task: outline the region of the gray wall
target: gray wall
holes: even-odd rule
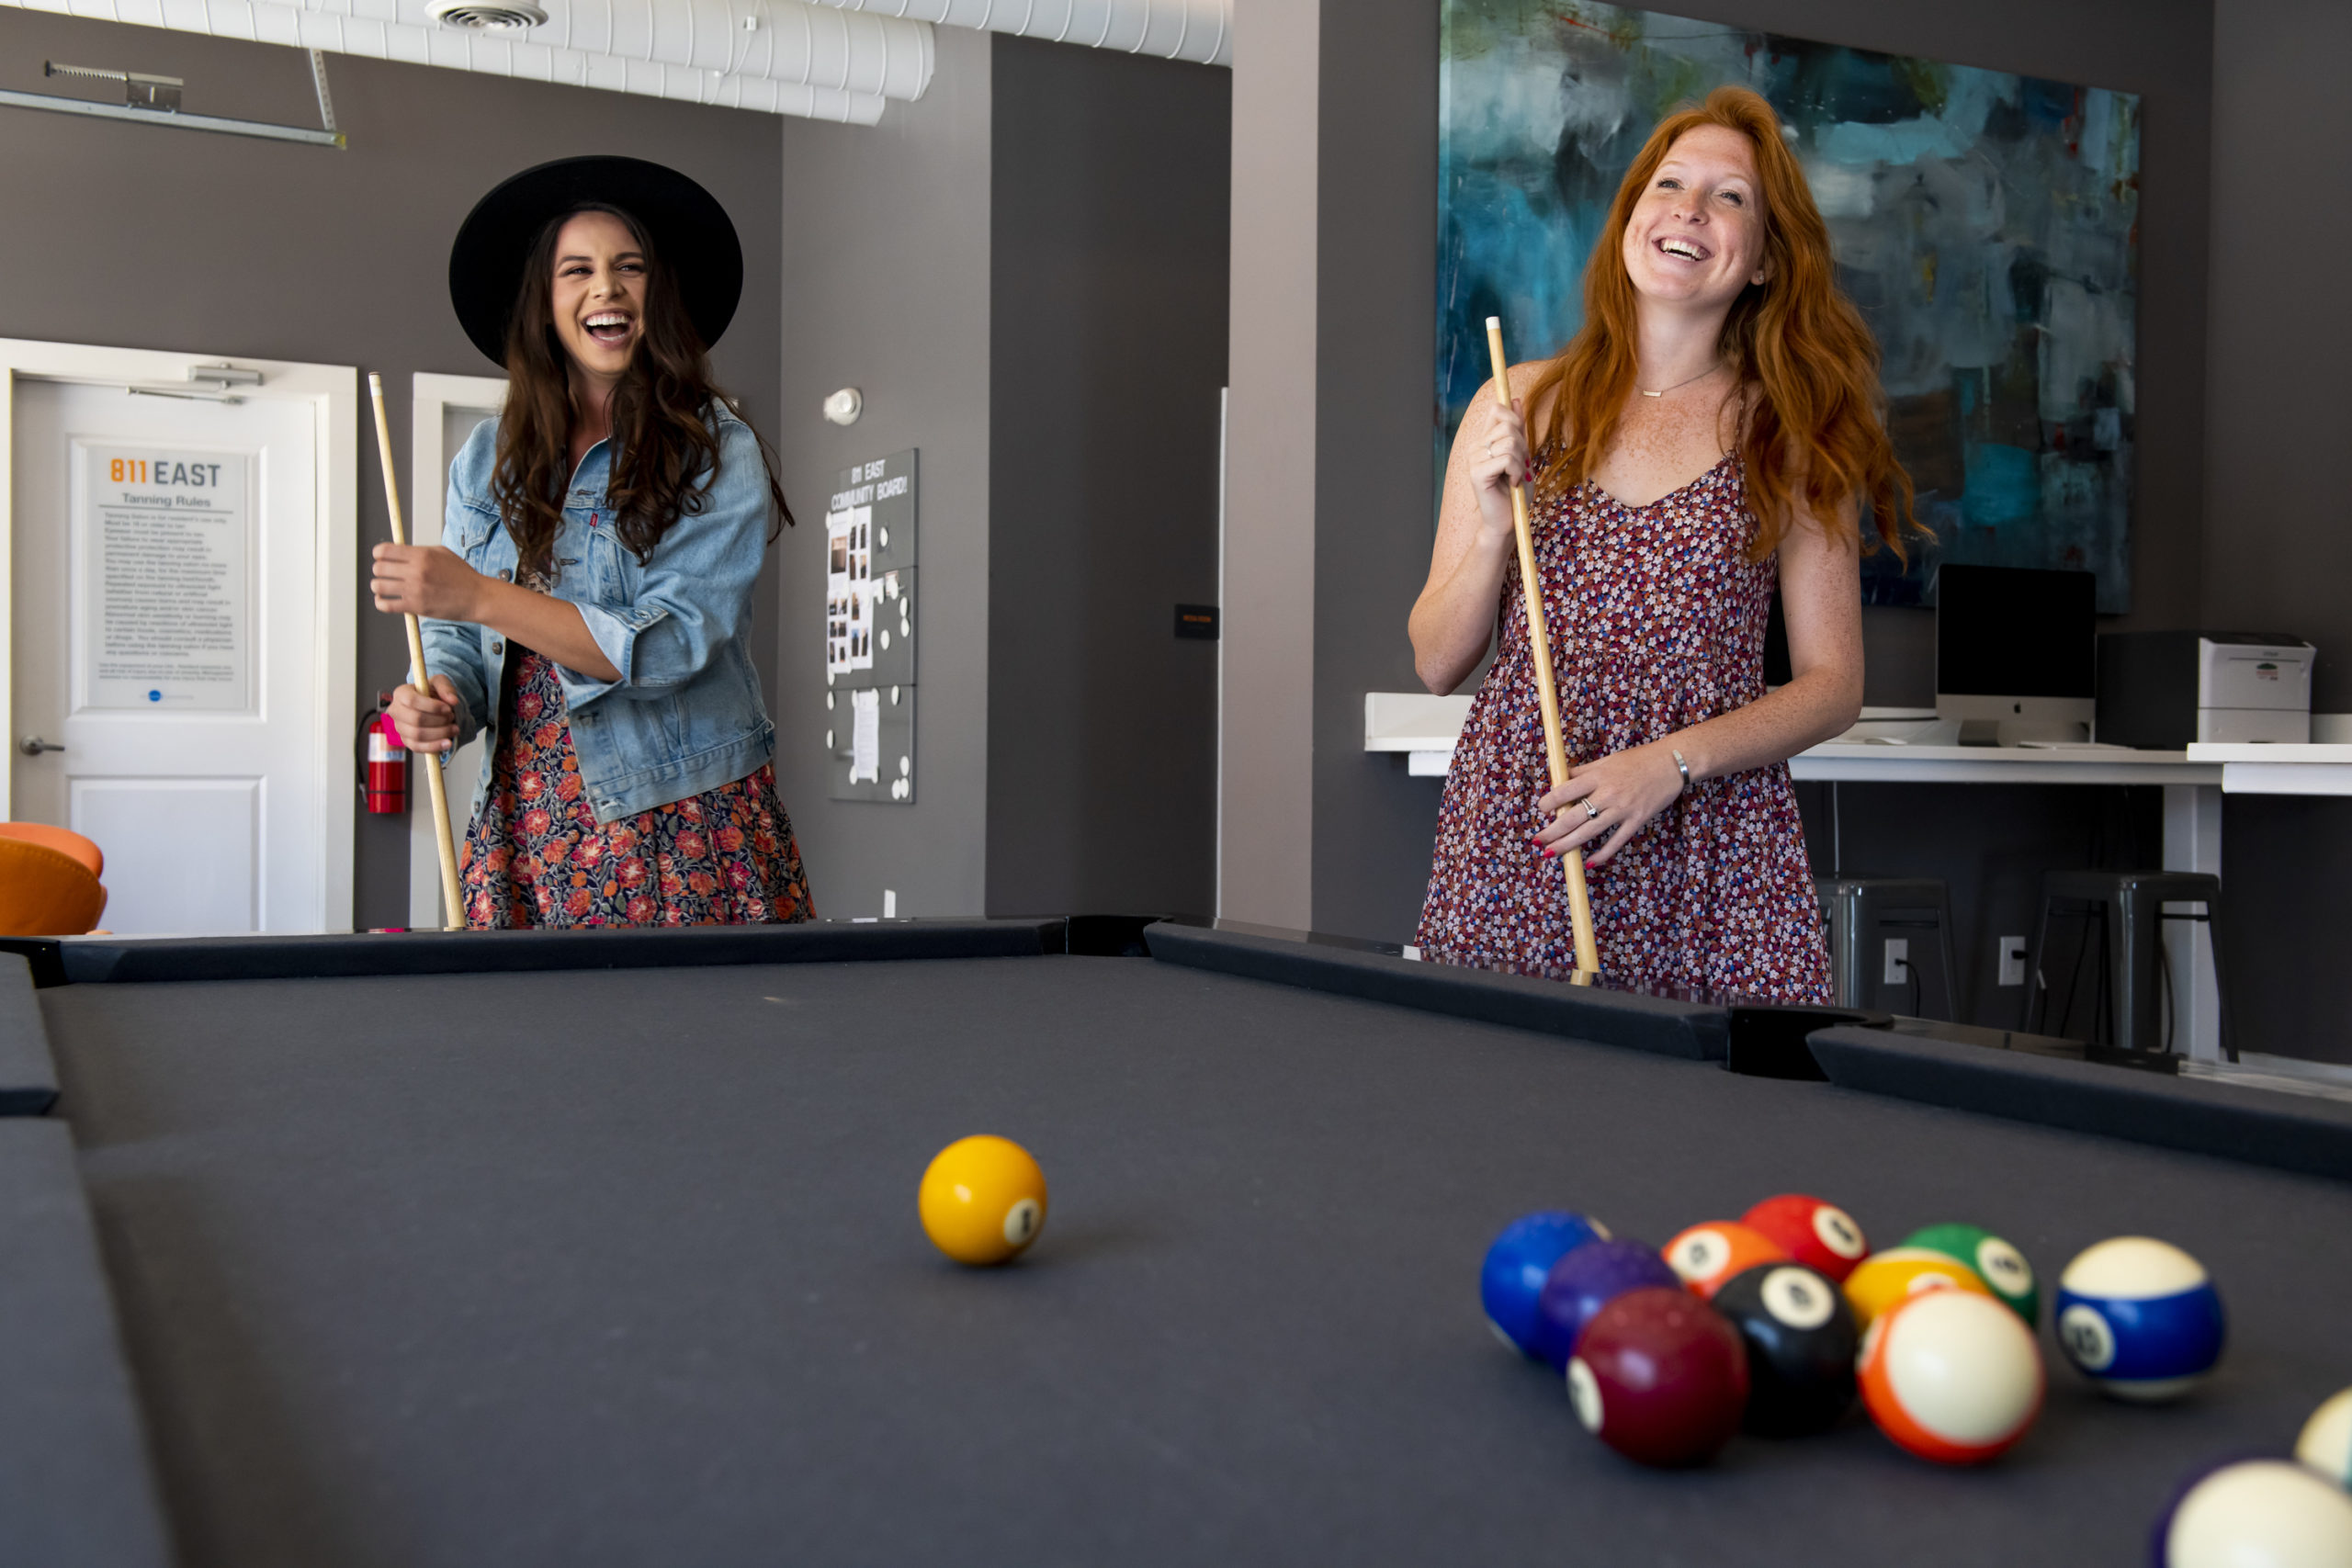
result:
[[[2205,617],[2213,626],[2301,633],[2319,645],[2313,706],[2327,713],[2352,710],[2352,506],[2333,463],[2352,423],[2352,316],[2336,284],[2306,285],[2290,254],[2340,255],[2352,246],[2352,220],[2341,197],[2352,187],[2352,104],[2335,62],[2352,51],[2352,8],[2336,0],[2216,0],[2212,44],[2214,113],[2207,526],[2201,547]]]
[[[2352,711],[2352,513],[2333,461],[2352,422],[2352,383],[2343,370],[2352,348],[2352,318],[2332,279],[2312,291],[2278,242],[2291,232],[2294,253],[2335,256],[2352,245],[2352,223],[2340,197],[2352,186],[2352,103],[2333,63],[2352,50],[2352,10],[2336,0],[2217,0],[2212,44],[2214,87],[2212,288],[2203,607],[2206,624],[2300,632],[2320,647],[2313,703],[2320,711]],[[2352,972],[2339,959],[2352,942],[2352,917],[2335,892],[2352,879],[2352,800],[2233,796],[2225,804],[2223,874],[2232,899],[2228,948],[2234,1010],[2245,1039],[2352,1062]]]
[[[1242,4],[1237,7],[1233,94],[1233,159],[1223,637],[1220,694],[1218,914],[1253,922],[1301,929],[1313,924],[1317,586],[1315,582],[1318,337],[1319,87],[1324,0]],[[1414,231],[1408,223],[1387,242],[1408,244]]]
[[[990,912],[1208,912],[1214,897],[1216,643],[1174,637],[1173,605],[1217,601],[1217,408],[1226,373],[1232,75],[1226,70],[1006,37],[993,42],[987,909]]]
[[[1436,30],[1434,7],[1407,0],[1355,0],[1343,28],[1326,28],[1320,64],[1321,205],[1316,602],[1314,925],[1333,931],[1397,941],[1412,931],[1423,887],[1441,781],[1407,779],[1402,759],[1361,751],[1362,700],[1366,690],[1415,690],[1403,625],[1426,570],[1430,535],[1428,408],[1435,237]],[[2144,95],[2139,492],[2134,544],[2135,625],[2188,625],[2199,614],[2212,9],[2211,0],[1987,0],[1963,6],[1862,0],[1677,0],[1677,13],[1794,35],[2136,91]],[[1919,701],[1919,613],[1871,616],[1874,703]]]
[[[878,128],[789,121],[783,139],[782,416],[776,429],[786,487],[807,520],[775,552],[781,570],[778,679],[769,691],[778,730],[778,783],[797,828],[820,917],[878,916],[886,886],[898,892],[899,915],[975,914],[984,908],[988,808],[991,118],[990,37],[963,28],[939,28],[933,83],[921,102],[892,105]],[[828,800],[821,626],[825,593],[822,511],[839,468],[911,446],[920,449],[916,798],[910,805]],[[836,388],[861,388],[866,412],[856,425],[837,428],[820,418],[821,400]]]
[[[1420,692],[1405,622],[1427,575],[1433,535],[1431,445],[1436,238],[1437,8],[1423,0],[1351,0],[1329,12],[1322,33],[1315,516],[1315,626],[1313,924],[1318,931],[1409,942],[1426,887],[1441,780],[1408,777],[1403,756],[1363,753],[1363,694],[1370,691]],[[1518,344],[1517,358],[1539,352]]]
[[[670,164],[700,180],[729,208],[745,241],[744,302],[715,358],[718,373],[763,430],[775,429],[781,176],[776,118],[331,55],[329,69],[345,152],[0,107],[0,336],[349,365],[385,374],[404,495],[411,495],[405,389],[413,371],[495,374],[461,334],[447,298],[447,251],[458,225],[478,197],[507,174],[558,156],[621,152]],[[318,117],[306,57],[291,50],[0,8],[0,88],[106,98],[120,89],[43,79],[43,60],[186,77],[187,111],[315,127]],[[354,911],[358,926],[406,923],[407,821],[358,816]],[[360,607],[360,703],[404,677],[401,626],[368,606],[362,579],[349,587]],[[362,412],[361,552],[389,537],[370,417]],[[754,609],[759,626],[773,626],[773,571]],[[773,637],[754,628],[763,656]]]

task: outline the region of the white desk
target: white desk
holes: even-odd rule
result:
[[[2223,794],[2352,796],[2352,744],[2254,744],[2199,743],[2188,746],[2187,755],[2194,763],[2220,766]]]
[[[1792,776],[1801,781],[1887,782],[2053,784],[2151,784],[2228,789],[2225,772],[2257,761],[2334,763],[2334,770],[2311,768],[2301,776],[2305,788],[2269,788],[2267,793],[2352,794],[2352,746],[2191,746],[2186,752],[2092,748],[2054,749],[1973,747],[1905,740],[1905,735],[1933,735],[1933,719],[1914,710],[1868,710],[1849,735],[1814,747],[1790,760]],[[1409,773],[1443,777],[1472,698],[1374,692],[1366,695],[1365,751],[1408,753]],[[2319,782],[2323,772],[2338,781],[2333,787]]]
[[[1936,743],[1948,733],[1921,710],[1866,710],[1852,732],[1791,758],[1791,773],[1798,781],[2105,785],[2144,784],[2164,787],[2164,869],[2221,874],[2223,794],[2352,796],[2352,743],[2286,744],[2191,744],[2184,751],[1973,747]],[[1409,773],[1443,777],[1472,698],[1374,693],[1367,694],[1365,750],[1407,752]],[[2172,973],[2187,976],[2190,1057],[2219,1061],[2219,1028],[2206,927],[2185,921],[2167,923],[2165,936]],[[2348,716],[2314,715],[2314,731],[2333,738],[2346,733]]]
[[[2097,785],[2142,784],[2220,788],[2223,783],[2222,765],[2194,759],[2188,752],[2097,749],[2043,749],[1888,744],[1839,739],[1815,746],[1790,759],[1792,776],[1801,781],[1891,782]]]
[[[1852,732],[1791,758],[1792,775],[1799,781],[2100,785],[2145,784],[2164,787],[2164,869],[2221,874],[2222,795],[2230,768],[2252,765],[2205,752],[2325,751],[2339,767],[2340,788],[2295,791],[2352,794],[2352,747],[2191,747],[2188,752],[2097,749],[1990,748],[1928,743],[1941,736],[1929,715],[1912,710],[1867,710]],[[1365,750],[1405,752],[1413,775],[1443,776],[1472,699],[1412,694],[1367,694]],[[2171,972],[2188,977],[2184,1009],[2192,1058],[2220,1060],[2219,1019],[2211,975],[2209,938],[2203,924],[2182,921],[2165,926]]]

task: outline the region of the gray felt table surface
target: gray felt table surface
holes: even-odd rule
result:
[[[1052,957],[551,975],[62,987],[40,994],[174,1525],[188,1563],[287,1564],[1543,1562],[1622,1564],[2135,1563],[2155,1509],[2184,1469],[2212,1454],[2286,1447],[2312,1405],[2352,1379],[2352,1186],[1872,1097],[1141,960]],[[2228,1295],[2233,1344],[2221,1373],[2182,1406],[2147,1411],[2101,1402],[2055,1361],[2042,1424],[2007,1461],[1969,1472],[1906,1458],[1861,1420],[1804,1443],[1740,1440],[1710,1470],[1656,1473],[1623,1462],[1579,1429],[1557,1381],[1498,1348],[1480,1317],[1476,1274],[1491,1235],[1525,1209],[1577,1206],[1650,1241],[1787,1190],[1843,1202],[1881,1246],[1934,1220],[1972,1218],[2020,1244],[2046,1279],[2090,1241],[2129,1231],[2168,1236],[2204,1258]],[[1048,1225],[1031,1256],[1004,1270],[965,1271],[931,1251],[913,1213],[917,1178],[940,1145],[980,1130],[1024,1142],[1052,1182]]]
[[[0,1562],[62,1568],[167,1568],[168,1533],[147,1455],[135,1394],[125,1362],[71,1136],[62,1124],[32,1117],[0,1117]]]

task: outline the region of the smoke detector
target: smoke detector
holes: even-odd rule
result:
[[[427,12],[441,25],[459,29],[500,33],[519,33],[545,24],[549,19],[547,11],[530,0],[430,0]]]

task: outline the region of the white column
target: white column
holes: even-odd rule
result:
[[[2221,1060],[2218,994],[2214,980],[2211,931],[2204,922],[2169,919],[2161,925],[2173,982],[2172,992],[2180,1011],[2176,1029],[2176,1047],[2191,1058],[2206,1061]],[[2165,786],[2164,869],[2221,875],[2222,793],[2219,785],[2178,784]],[[2188,910],[2188,905],[2165,905],[2167,910]]]
[[[1321,0],[1237,0],[1233,55],[1231,270],[1218,794],[1219,916],[1304,930],[1311,916],[1319,71]]]

